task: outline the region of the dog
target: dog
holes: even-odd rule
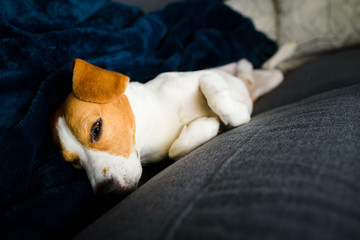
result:
[[[168,157],[177,160],[188,153],[219,134],[221,124],[230,127],[236,127],[242,124],[249,122],[254,102],[257,98],[279,85],[283,79],[283,74],[277,70],[253,70],[252,64],[245,59],[221,67],[191,72],[169,72],[160,74],[154,79],[144,84],[136,82],[129,82],[129,77],[119,73],[100,68],[80,59],[75,59],[73,66],[73,90],[53,116],[52,121],[53,138],[59,147],[64,158],[78,168],[84,168],[89,179],[94,192],[107,185],[111,185],[111,191],[129,192],[137,188],[142,172],[142,164],[156,162]],[[274,58],[279,63],[279,55]],[[276,65],[273,61],[266,65]],[[282,53],[280,59],[285,58]],[[285,55],[290,55],[288,50]]]

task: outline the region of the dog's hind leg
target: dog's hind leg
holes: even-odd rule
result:
[[[219,133],[220,125],[220,120],[216,117],[203,117],[196,119],[189,124],[184,126],[179,136],[173,143],[169,151],[169,157],[172,159],[177,160],[181,157],[185,155],[196,148],[214,137]]]
[[[246,103],[234,98],[232,94],[228,84],[223,77],[217,74],[206,74],[200,78],[199,83],[200,88],[206,99],[208,104],[212,111],[218,115],[224,124],[233,127],[246,123],[250,121],[250,110]]]
[[[286,43],[280,47],[276,53],[262,65],[262,69],[268,70],[273,69],[290,57],[294,54],[298,44],[295,42],[288,42]]]

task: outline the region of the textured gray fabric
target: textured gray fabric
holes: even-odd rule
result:
[[[360,133],[360,78],[357,78],[359,70],[344,80],[344,87],[328,91],[322,88],[321,93],[297,102],[256,115],[250,123],[224,133],[192,152],[151,179],[78,235],[75,239],[360,239]],[[312,95],[310,88],[304,96]],[[313,81],[326,81],[316,77]],[[326,70],[326,63],[322,70]],[[286,104],[280,101],[280,105]]]
[[[293,103],[313,95],[339,88],[348,86],[359,83],[360,77],[360,47],[357,47],[337,52],[308,63],[302,67],[287,74],[285,81],[280,86],[258,100],[254,107],[253,115],[287,104]]]
[[[166,239],[238,239],[242,237],[246,239],[360,239],[360,207],[359,202],[360,190],[360,85],[355,86],[314,97],[295,105],[288,106],[255,119],[252,123],[261,125],[258,131],[250,130],[253,135],[245,144],[238,146],[238,150],[224,162],[208,184],[194,198],[166,232]],[[235,130],[239,135],[248,130],[239,128]]]

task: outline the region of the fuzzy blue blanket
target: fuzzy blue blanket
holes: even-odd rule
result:
[[[0,238],[31,239],[51,239],[68,237],[82,226],[79,222],[85,222],[95,214],[88,203],[92,197],[91,187],[83,171],[75,169],[63,159],[51,140],[48,124],[50,116],[59,106],[71,89],[71,63],[74,58],[81,58],[104,68],[121,72],[130,76],[132,81],[145,82],[161,72],[177,70],[182,71],[195,70],[223,64],[243,58],[248,58],[257,68],[276,51],[277,46],[263,34],[255,30],[251,21],[234,12],[219,1],[189,1],[170,5],[163,10],[144,15],[138,8],[101,0],[5,0],[0,3],[0,157]]]

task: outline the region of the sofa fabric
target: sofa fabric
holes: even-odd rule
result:
[[[360,73],[359,69],[360,65],[360,47],[354,48],[346,49],[324,56],[309,64],[307,64],[300,68],[288,73],[285,81],[280,86],[261,98],[254,104],[253,115],[287,104],[293,103],[316,94],[359,83],[360,79]]]
[[[360,149],[360,89],[359,66],[360,51],[358,49],[343,52],[317,60],[288,75],[283,85],[273,92],[285,95],[271,103],[271,93],[260,100],[268,102],[270,107],[262,107],[249,123],[223,133],[165,169],[147,182],[74,238],[77,239],[249,239],[360,239],[360,233]]]

